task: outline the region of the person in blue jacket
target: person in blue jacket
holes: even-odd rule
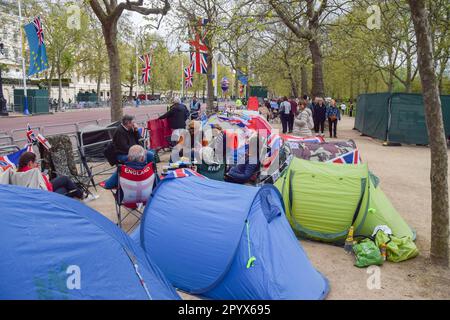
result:
[[[332,100],[330,104],[331,105],[327,107],[326,116],[328,120],[330,137],[331,139],[334,135],[334,138],[337,138],[337,127],[338,121],[341,121],[341,114],[339,109],[336,105],[336,101]]]
[[[255,148],[249,147],[246,153],[245,158],[245,164],[239,164],[231,168],[228,173],[225,174],[224,180],[228,182],[236,183],[240,184],[244,184],[250,181],[252,177],[259,169],[260,165],[258,159],[254,155],[249,152],[250,149],[254,150]],[[249,144],[254,146],[256,145],[252,145],[258,142],[256,138],[250,140]]]
[[[190,114],[191,120],[195,120],[198,119],[200,110],[201,110],[201,105],[196,96],[194,96],[190,104]]]

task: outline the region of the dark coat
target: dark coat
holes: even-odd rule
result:
[[[326,119],[326,113],[327,109],[324,103],[321,107],[319,104],[313,104],[313,117],[314,121],[319,122],[325,121]]]
[[[170,110],[163,115],[158,118],[161,119],[168,119],[171,129],[185,129],[186,127],[186,120],[187,120],[189,116],[189,112],[184,104],[174,104],[170,109]]]
[[[238,166],[232,167],[228,173],[229,176],[236,182],[240,183],[244,183],[248,182],[253,175],[258,169],[258,165],[256,164],[239,164]]]
[[[127,130],[122,126],[124,125],[119,125],[113,136],[113,140],[112,141],[114,146],[117,153],[123,155],[123,154],[127,155],[129,150],[131,146],[138,144],[139,144],[139,132],[132,129],[131,130]]]

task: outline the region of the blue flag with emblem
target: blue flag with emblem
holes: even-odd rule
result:
[[[42,25],[40,17],[36,17],[32,22],[28,24],[24,27],[27,37],[29,45],[30,51],[30,65],[28,75],[29,76],[39,73],[49,68],[45,45],[44,40],[44,34]]]

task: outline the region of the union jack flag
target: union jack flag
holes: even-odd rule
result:
[[[143,69],[142,67],[142,72],[141,83],[146,84],[150,81],[151,76],[152,60],[151,54],[146,54],[144,55],[139,57],[139,58],[142,62],[144,65]]]
[[[27,139],[29,145],[36,144],[38,140],[37,141],[36,135],[35,135],[33,130],[31,129],[30,124],[27,124],[27,129],[26,133]]]
[[[207,178],[193,170],[185,168],[181,168],[179,169],[169,171],[167,175],[163,176],[162,179],[171,179],[184,178],[188,177],[193,176],[204,178]]]
[[[191,88],[193,85],[193,65],[191,62],[191,65],[187,68],[184,69],[185,83],[185,88]]]
[[[193,71],[200,74],[207,74],[208,66],[207,62],[208,56],[209,55],[205,52],[200,50],[195,50],[197,51],[191,52],[191,63],[193,66]]]
[[[5,171],[10,168],[15,169],[18,165],[20,156],[27,151],[26,147],[16,152],[9,154],[5,156],[0,156],[0,171]]]
[[[208,55],[208,47],[206,43],[206,33],[205,26],[208,24],[209,20],[201,17],[198,21],[198,30],[192,30],[195,35],[195,40],[190,40],[189,43],[192,46],[193,50],[190,55],[191,62],[194,66],[193,70],[197,73],[202,74],[207,74],[208,67],[207,63]]]
[[[361,161],[358,149],[356,149],[336,158],[329,161],[329,162],[339,164],[359,164],[363,161]]]
[[[249,122],[245,119],[241,117],[234,116],[230,117],[219,115],[221,116],[218,116],[219,119],[240,127],[245,128],[249,126]]]
[[[39,46],[41,46],[44,42],[44,34],[41,21],[39,16],[35,18],[32,23],[33,23],[34,26],[38,37],[39,42]]]

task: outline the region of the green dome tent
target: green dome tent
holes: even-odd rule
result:
[[[326,163],[309,161],[295,158],[283,175],[275,184],[282,194],[286,209],[286,214],[294,230],[300,236],[322,241],[340,243],[345,240],[350,226],[354,226],[356,235],[370,236],[377,225],[388,225],[392,230],[394,235],[398,237],[408,236],[415,240],[415,234],[399,214],[385,195],[378,184],[378,178],[370,173],[366,164],[354,165]]]

